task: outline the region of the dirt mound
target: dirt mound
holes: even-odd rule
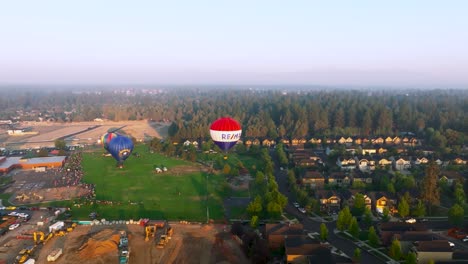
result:
[[[119,242],[120,236],[117,234],[112,234],[115,233],[111,230],[104,230],[91,237],[80,247],[79,251],[79,255],[81,259],[87,260],[111,253],[112,252],[117,252],[117,246]]]

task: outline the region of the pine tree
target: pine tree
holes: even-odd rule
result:
[[[378,235],[377,235],[374,227],[372,226],[371,226],[368,231],[368,236],[369,244],[374,247],[377,247],[379,244],[379,239]]]
[[[320,228],[320,238],[323,242],[324,241],[328,239],[328,230],[327,226],[323,223],[321,223]]]

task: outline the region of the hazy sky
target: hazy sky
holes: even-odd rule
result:
[[[59,83],[82,84],[86,83],[197,84],[203,83],[248,84],[287,84],[420,86],[468,86],[468,0],[437,1],[424,0],[360,1],[307,0],[303,1],[216,0],[170,1],[124,1],[86,0],[74,1],[52,0],[8,1],[0,1],[0,83]]]

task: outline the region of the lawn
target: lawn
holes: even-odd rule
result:
[[[110,219],[135,219],[144,218],[178,220],[207,221],[207,204],[210,219],[221,219],[225,213],[222,206],[224,177],[217,175],[209,175],[203,172],[171,173],[171,170],[178,166],[190,166],[195,164],[182,160],[169,158],[159,154],[148,152],[145,146],[136,146],[134,152],[139,152],[140,158],[133,155],[125,161],[123,169],[117,168],[115,160],[111,157],[102,156],[102,150],[83,154],[83,182],[95,184],[96,190],[96,200],[107,201],[112,201],[114,205],[104,204],[98,204],[79,206],[72,206],[72,211],[74,218],[86,218],[90,212],[95,211],[103,218]],[[158,174],[154,172],[154,166],[165,165],[169,171]]]

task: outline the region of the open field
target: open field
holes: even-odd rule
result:
[[[171,158],[158,154],[149,152],[144,145],[138,145],[133,152],[139,152],[140,158],[133,155],[125,161],[123,169],[117,169],[115,160],[111,157],[102,156],[103,150],[83,154],[83,182],[95,184],[96,190],[96,199],[102,202],[98,204],[71,207],[75,216],[87,216],[91,210],[99,213],[101,217],[108,219],[137,219],[144,217],[155,219],[206,220],[207,214],[206,206],[209,206],[209,218],[214,219],[220,219],[224,216],[222,207],[224,178],[218,175],[209,175],[201,165]],[[161,173],[154,173],[154,167],[164,164],[169,171]]]

